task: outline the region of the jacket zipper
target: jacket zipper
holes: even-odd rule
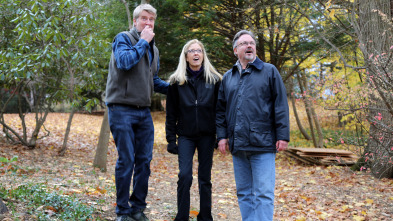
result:
[[[198,102],[196,98],[195,102],[196,116],[196,126],[199,133],[199,127],[198,124],[199,126],[198,121]]]
[[[195,79],[194,84],[192,82],[190,85],[192,88],[194,92],[195,98],[195,112],[196,126],[197,134],[199,134],[199,130],[198,117],[198,96],[197,89],[198,79]]]

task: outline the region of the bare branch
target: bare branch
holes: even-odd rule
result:
[[[358,66],[349,65],[341,52],[342,51],[338,48],[332,43],[321,33],[320,32],[317,26],[312,20],[304,11],[303,9],[294,7],[295,6],[290,6],[293,8],[303,15],[310,23],[313,27],[313,28],[318,34],[321,39],[322,39],[332,47],[339,55],[341,59],[344,64],[344,66],[354,69],[365,69],[367,68],[363,66],[357,67]],[[298,4],[299,6],[299,2],[296,0],[296,1]]]

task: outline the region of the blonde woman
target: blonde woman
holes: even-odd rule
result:
[[[189,220],[190,202],[190,188],[192,184],[192,172],[193,158],[196,148],[198,151],[198,179],[200,199],[200,211],[198,215],[198,220],[212,220],[211,209],[211,193],[212,195],[211,173],[213,154],[216,140],[215,117],[216,113],[215,110],[219,86],[222,78],[209,61],[204,45],[198,40],[194,39],[185,44],[180,55],[178,67],[174,73],[170,77],[170,84],[168,90],[166,108],[167,113],[166,118],[166,136],[168,144],[167,149],[169,153],[178,154],[179,168],[177,194],[177,199],[178,211],[175,220],[178,221]]]

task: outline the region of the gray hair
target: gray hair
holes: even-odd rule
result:
[[[237,42],[238,40],[241,36],[246,34],[251,36],[254,40],[256,42],[257,42],[256,39],[255,35],[250,31],[246,30],[242,30],[238,32],[237,32],[233,39],[233,51],[237,45]]]
[[[133,19],[135,19],[135,20],[139,18],[139,16],[142,11],[146,11],[150,13],[151,14],[153,14],[155,19],[156,19],[157,15],[157,11],[152,5],[148,4],[142,4],[138,6],[134,9],[133,14]]]

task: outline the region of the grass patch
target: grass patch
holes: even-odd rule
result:
[[[331,148],[342,149],[344,145],[361,145],[365,142],[367,138],[365,135],[361,136],[352,131],[346,130],[343,128],[322,128],[322,132],[324,137],[324,148]],[[290,146],[299,147],[314,147],[313,140],[306,140],[301,133],[300,130],[291,130],[290,133],[291,139]],[[310,130],[306,129],[307,133],[311,136]]]
[[[7,190],[1,183],[0,186],[0,197],[4,199],[14,199],[12,200],[8,200],[8,206],[11,211],[15,210],[17,205],[13,203],[14,201],[21,202],[27,207],[25,212],[35,217],[39,220],[88,220],[93,220],[93,215],[95,211],[95,209],[82,203],[73,197],[69,196],[60,195],[54,192],[48,192],[46,186],[42,184],[34,184],[21,185],[14,189]],[[94,220],[100,220],[96,217]]]

